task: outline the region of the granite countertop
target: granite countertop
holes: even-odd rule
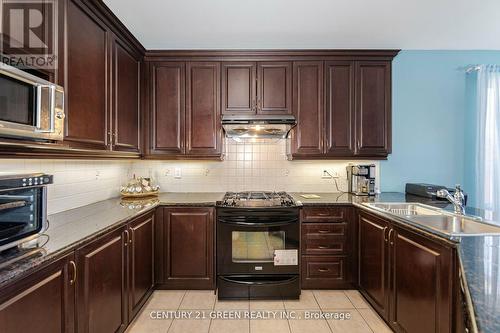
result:
[[[222,200],[224,193],[198,193],[162,193],[154,199],[125,202],[118,198],[100,202],[55,214],[49,216],[50,226],[44,236],[40,237],[40,245],[34,250],[27,250],[25,258],[19,260],[20,253],[3,254],[0,259],[4,263],[0,271],[0,288],[12,280],[29,274],[43,263],[48,263],[64,254],[74,250],[82,244],[94,239],[140,215],[144,214],[160,205],[171,206],[215,206],[218,201]],[[362,204],[364,202],[418,202],[429,203],[426,199],[406,195],[402,193],[383,193],[375,197],[360,197],[345,193],[317,193],[321,198],[309,199],[301,197],[302,193],[290,193],[302,206],[333,205],[354,205],[390,219],[435,239],[456,246],[459,255],[461,274],[466,286],[466,295],[471,306],[471,317],[479,332],[500,332],[500,293],[500,236],[471,236],[452,241],[430,230],[423,229],[407,220],[372,209]],[[452,209],[448,202],[438,203],[439,208]],[[468,209],[468,213],[478,216],[482,215],[480,210]],[[12,258],[17,259],[9,264]]]
[[[0,256],[1,267],[0,271],[0,288],[13,279],[29,274],[41,264],[49,262],[89,241],[98,237],[128,221],[149,211],[160,205],[171,206],[215,206],[217,201],[222,200],[224,193],[198,193],[161,193],[157,198],[140,200],[124,201],[119,198],[110,199],[48,216],[49,228],[38,240],[39,245],[35,248],[9,253],[5,253]],[[20,256],[24,258],[19,260]]]

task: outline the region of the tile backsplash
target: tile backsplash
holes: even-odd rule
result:
[[[335,192],[347,190],[346,166],[350,161],[287,161],[286,156],[286,141],[262,141],[254,143],[241,143],[226,139],[225,151],[225,161],[123,161],[43,160],[21,159],[0,159],[0,169],[2,173],[44,172],[54,175],[54,183],[48,187],[48,209],[50,214],[74,208],[118,196],[119,186],[123,184],[133,175],[151,177],[160,184],[162,191],[177,192],[216,192],[254,190],[263,190],[301,192]],[[323,169],[334,175],[338,175],[338,178],[323,178]],[[379,188],[379,179],[377,175],[377,188]],[[358,161],[355,163],[363,163],[371,161]]]
[[[48,213],[50,214],[78,207],[117,196],[119,187],[129,177],[132,167],[132,161],[93,161],[71,160],[43,160],[21,159],[0,159],[0,169],[2,173],[18,173],[43,172],[54,175],[54,184],[48,186]]]
[[[265,190],[299,192],[335,192],[347,190],[347,182],[346,167],[349,161],[288,161],[286,157],[286,141],[267,140],[254,143],[250,142],[242,143],[226,138],[225,153],[225,160],[221,162],[209,161],[142,161],[138,163],[134,163],[133,172],[141,176],[152,176],[160,185],[162,191],[185,192],[197,191],[202,192],[216,192],[254,190]],[[322,178],[323,170],[333,175],[337,174],[339,178]],[[358,161],[355,163],[373,163],[366,161]]]

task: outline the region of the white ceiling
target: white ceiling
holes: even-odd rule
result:
[[[205,49],[300,48],[389,48],[412,49],[491,49],[500,50],[500,0],[310,0],[103,0],[147,49]]]

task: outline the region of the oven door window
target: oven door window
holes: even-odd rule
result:
[[[0,121],[10,122],[22,125],[32,126],[36,126],[35,111],[34,109],[35,105],[36,91],[33,85],[4,76],[0,76]]]
[[[37,233],[42,229],[43,221],[43,210],[41,197],[42,195],[42,188],[37,187],[31,188],[0,192],[0,246],[29,236]]]
[[[255,263],[274,262],[274,250],[285,250],[285,231],[232,231],[232,262],[237,263]]]

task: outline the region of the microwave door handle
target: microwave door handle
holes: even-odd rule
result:
[[[37,93],[36,104],[36,112],[37,118],[36,127],[37,131],[42,132],[53,132],[55,125],[55,118],[54,120],[55,112],[55,86],[51,85],[40,85],[42,84],[36,86]],[[45,108],[42,104],[42,95],[45,90],[49,91],[48,92],[47,100],[48,106],[47,104]],[[43,127],[42,123],[42,119],[45,111],[47,113],[48,123],[48,128]]]
[[[36,125],[36,129],[39,131],[43,131],[41,117],[42,119],[42,109],[41,105],[42,97],[42,85],[37,85],[36,88],[36,118],[37,116]]]
[[[49,87],[50,91],[50,99],[49,97],[50,103],[49,107],[50,127],[49,132],[54,132],[55,128],[55,96],[56,92],[55,85],[54,87],[53,85]]]

